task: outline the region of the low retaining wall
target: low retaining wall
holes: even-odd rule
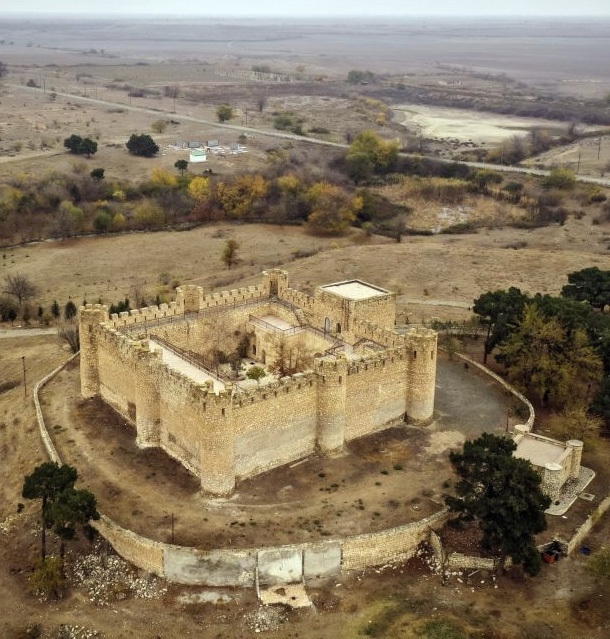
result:
[[[441,527],[445,522],[449,512],[444,509],[427,518],[395,528],[338,539],[284,546],[246,549],[224,549],[202,550],[154,541],[122,527],[102,513],[100,520],[91,523],[122,557],[138,567],[173,582],[191,585],[253,587],[258,584],[267,586],[337,577],[344,571],[377,566],[396,559],[405,560],[415,555],[419,543],[427,539],[431,527]],[[79,354],[75,354],[35,385],[34,398],[41,437],[51,461],[62,463],[47,430],[38,396],[40,389]]]
[[[593,511],[584,522],[576,531],[567,544],[567,555],[571,554],[574,550],[578,548],[589,533],[595,524],[608,509],[610,506],[610,496],[607,496]]]
[[[62,370],[80,354],[77,352],[70,357],[62,364],[52,371],[35,385],[33,393],[35,408],[41,437],[46,450],[51,460],[59,464],[62,463],[46,428],[38,394],[41,388],[57,374]]]
[[[120,555],[135,565],[174,582],[189,585],[253,587],[258,583],[262,586],[315,581],[339,576],[345,571],[381,565],[393,560],[405,560],[415,555],[419,543],[427,539],[431,526],[440,526],[446,521],[447,511],[443,510],[423,520],[388,530],[339,539],[275,547],[239,549],[216,549],[207,551],[152,541],[120,526],[104,515],[100,521],[92,523]]]

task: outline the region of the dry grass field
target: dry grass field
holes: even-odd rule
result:
[[[441,235],[406,239],[402,244],[374,238],[364,245],[361,234],[335,241],[309,237],[300,228],[252,225],[203,227],[189,232],[141,234],[45,243],[6,251],[6,261],[44,286],[45,301],[66,296],[111,299],[129,294],[134,284],[159,287],[160,273],[167,269],[171,280],[202,284],[206,289],[255,283],[262,268],[277,265],[288,269],[295,286],[309,290],[317,284],[356,276],[398,291],[400,308],[413,322],[431,316],[466,318],[472,297],[492,287],[520,286],[525,290],[557,293],[569,271],[591,263],[610,269],[610,256],[606,255],[602,228],[571,217],[565,226],[526,232],[516,229],[496,229],[465,236]],[[376,636],[410,636],[435,619],[474,630],[498,627],[499,637],[605,637],[599,605],[606,601],[586,573],[584,559],[577,556],[526,582],[505,577],[497,591],[483,584],[473,589],[456,584],[445,588],[417,562],[346,578],[338,589],[310,589],[317,611],[283,613],[271,623],[275,637],[359,637],[372,621],[386,629]],[[25,402],[21,385],[0,395],[2,450],[4,464],[1,507],[3,548],[0,558],[3,609],[12,611],[3,621],[3,637],[22,637],[27,624],[40,623],[50,638],[62,622],[97,630],[105,637],[167,637],[195,632],[202,637],[249,637],[264,617],[250,593],[170,586],[160,603],[131,596],[106,608],[88,602],[82,588],[74,588],[68,598],[50,607],[25,594],[25,578],[37,551],[37,538],[33,533],[36,509],[29,503],[22,515],[15,514],[23,475],[44,456],[36,429],[30,396]],[[22,359],[25,354],[29,386],[68,356],[53,336],[0,339],[2,379],[20,380]],[[54,407],[50,426],[61,441],[68,402],[61,401],[76,392],[66,387],[57,397],[43,400]],[[217,258],[227,236],[242,242],[241,263],[229,272]],[[183,602],[222,595],[230,600],[223,605]],[[310,257],[294,259],[295,250],[320,251]],[[509,243],[527,240],[525,249],[506,248]],[[131,510],[141,510],[142,499],[133,497]],[[553,615],[540,620],[540,613],[547,610],[553,601]],[[597,532],[591,547],[597,548],[604,542]],[[193,480],[182,472],[187,491]],[[158,530],[169,535],[166,520]],[[71,451],[76,444],[65,441],[62,445]],[[569,574],[570,588],[560,585]],[[367,499],[374,499],[374,489],[366,491]],[[398,604],[406,594],[410,606]],[[599,530],[608,531],[607,517]],[[95,429],[96,414],[88,416]],[[190,534],[177,525],[177,534]],[[527,602],[527,613],[518,602]]]
[[[17,176],[105,167],[107,180],[143,180],[156,166],[169,169],[187,153],[169,148],[174,141],[218,139],[223,145],[236,140],[241,131],[216,127],[216,106],[228,101],[236,112],[232,124],[257,129],[248,139],[248,154],[213,156],[205,167],[224,175],[268,167],[267,149],[288,146],[321,177],[331,151],[269,136],[276,113],[291,111],[304,120],[304,129],[327,128],[320,138],[343,143],[347,134],[371,127],[387,138],[415,135],[398,122],[377,117],[383,103],[405,104],[402,95],[456,94],[468,104],[486,99],[561,100],[563,105],[603,99],[610,81],[610,67],[605,65],[607,23],[473,22],[452,22],[295,24],[234,21],[224,25],[178,20],[158,22],[74,21],[54,25],[13,19],[0,26],[0,60],[9,64],[9,74],[0,81],[0,183]],[[74,586],[63,600],[46,604],[27,592],[27,579],[38,553],[37,509],[30,503],[18,514],[23,476],[45,458],[37,429],[31,395],[32,385],[69,356],[55,335],[0,335],[0,383],[15,387],[0,392],[0,635],[5,639],[86,637],[156,639],[184,636],[237,639],[264,633],[274,637],[422,637],[512,639],[604,639],[609,636],[607,609],[610,590],[589,576],[586,556],[578,554],[544,570],[540,578],[505,577],[495,589],[490,581],[444,585],[418,560],[344,577],[342,583],[309,590],[314,606],[301,612],[259,607],[254,592],[214,590],[148,583],[153,600],[125,592],[121,580],[110,583],[114,596],[104,606],[82,585]],[[256,283],[265,268],[286,268],[293,286],[310,292],[320,284],[356,277],[397,292],[400,322],[419,323],[433,318],[468,320],[473,299],[485,291],[516,286],[529,293],[558,293],[570,272],[589,266],[610,269],[610,225],[602,219],[602,204],[591,204],[579,193],[565,195],[566,222],[535,229],[509,226],[523,211],[489,200],[465,200],[459,207],[405,197],[396,186],[380,188],[391,200],[410,206],[409,227],[434,231],[463,221],[486,222],[476,233],[403,236],[401,243],[355,230],[337,239],[313,237],[300,227],[218,223],[189,230],[74,238],[0,250],[0,283],[7,274],[24,273],[40,290],[34,302],[48,309],[53,302],[116,302],[125,298],[171,299],[175,285],[196,283],[209,292]],[[44,399],[55,435],[67,452],[78,447],[79,463],[85,463],[90,435],[107,417],[105,410],[78,406],[76,368],[72,367]],[[557,150],[537,162],[574,165],[581,153],[581,171],[599,175],[608,159],[605,137],[599,163],[592,139],[580,148]],[[123,144],[132,132],[152,133],[162,152],[151,160],[130,157]],[[99,152],[89,161],[66,154],[62,140],[74,132],[99,139]],[[598,493],[608,486],[608,443],[600,440],[586,461],[599,470]],[[349,69],[372,69],[381,79],[379,85],[355,87],[344,83]],[[248,77],[253,64],[292,76],[292,82],[274,84]],[[232,238],[240,243],[238,263],[229,271],[219,259],[226,240]],[[607,544],[610,520],[606,514],[588,540],[594,552]],[[380,487],[355,484],[349,499],[378,500]],[[63,425],[73,410],[87,422],[73,439]],[[270,513],[264,521],[277,542],[291,539]],[[193,478],[172,468],[185,496],[193,487]],[[142,503],[134,492],[125,491],[136,519]],[[152,124],[160,119],[169,121],[164,134],[153,133]],[[167,84],[180,89],[176,102],[163,93]],[[159,92],[130,98],[127,87]],[[177,525],[186,540],[194,537],[188,526]],[[74,551],[89,553],[88,543],[80,541]],[[110,490],[99,497],[106,506],[113,500]],[[121,440],[122,454],[130,456],[128,442]],[[167,535],[169,522],[164,520],[158,534]],[[28,395],[21,384],[25,362]],[[98,433],[90,440],[106,445]],[[150,455],[147,464],[164,463]],[[277,490],[272,476],[266,489]],[[392,491],[401,492],[395,476]],[[566,535],[574,522],[564,521]]]

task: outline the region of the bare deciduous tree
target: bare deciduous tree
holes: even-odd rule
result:
[[[4,292],[17,298],[19,305],[23,304],[24,302],[33,297],[38,293],[38,288],[30,281],[28,277],[19,273],[13,274],[15,275],[7,274],[4,279],[5,283]]]
[[[58,336],[60,340],[68,345],[73,353],[77,353],[80,349],[79,334],[79,330],[77,325],[72,323],[68,323],[59,328],[58,332]]]

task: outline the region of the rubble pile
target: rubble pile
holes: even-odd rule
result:
[[[71,567],[71,572],[70,576],[74,584],[85,589],[91,601],[99,605],[107,605],[111,602],[132,597],[143,599],[158,599],[168,591],[161,580],[153,575],[136,570],[124,560],[104,547],[100,541],[94,547],[92,553],[75,557],[70,563]]]
[[[264,632],[274,630],[284,623],[287,619],[287,614],[284,606],[261,606],[255,610],[245,615],[244,620],[249,627],[256,633]]]
[[[69,625],[63,624],[58,628],[57,639],[101,639],[102,635],[98,631],[75,625]]]

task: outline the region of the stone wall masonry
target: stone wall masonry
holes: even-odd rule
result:
[[[606,496],[587,518],[583,524],[579,527],[567,544],[567,554],[569,555],[580,546],[595,524],[610,507],[610,496]]]
[[[88,328],[83,348],[84,361],[92,360],[83,396],[99,395],[136,428],[138,446],[159,446],[201,479],[202,490],[225,495],[234,488],[236,478],[245,478],[309,455],[316,449],[333,452],[349,440],[401,422],[405,416],[422,422],[433,414],[436,333],[427,329],[413,329],[404,337],[391,332],[393,324],[385,321],[385,311],[394,307],[395,299],[391,294],[369,300],[350,300],[318,288],[314,299],[288,288],[287,272],[274,270],[264,273],[261,285],[206,295],[197,285],[179,288],[176,303],[121,314],[118,318],[95,324],[97,315],[107,317],[107,308],[83,309],[80,320]],[[182,350],[204,356],[212,348],[231,353],[243,335],[250,333],[249,319],[254,309],[257,315],[274,314],[295,326],[303,320],[302,306],[314,316],[330,315],[347,327],[360,307],[369,311],[372,319],[381,312],[381,328],[366,319],[358,324],[367,338],[384,344],[384,352],[367,353],[354,362],[343,356],[313,360],[314,370],[247,391],[226,382],[226,391],[214,395],[207,384],[198,384],[165,365],[158,354],[150,352],[149,337],[161,337]],[[432,358],[413,356],[414,351],[430,346]],[[313,334],[307,338],[316,353],[323,342]],[[298,310],[286,303],[286,297],[303,303]],[[262,351],[267,342],[256,336]]]
[[[399,559],[405,560],[415,555],[418,545],[428,539],[428,532],[430,527],[441,527],[445,522],[448,516],[448,511],[444,509],[422,520],[391,529],[346,538],[342,542],[342,549],[343,559],[342,564],[343,570],[358,570]]]
[[[448,555],[444,568],[448,570],[484,570],[495,571],[497,564],[497,560],[493,558],[487,558],[474,556],[470,556],[455,552],[453,552]]]
[[[266,386],[249,392],[246,397],[241,393],[234,396],[235,449],[235,473],[238,478],[242,479],[307,456],[314,452],[316,441],[316,387],[311,382],[312,376],[294,379],[290,378],[270,388]],[[267,397],[264,401],[258,398]]]
[[[99,375],[99,392],[103,399],[128,420],[135,424],[135,375],[136,361],[134,355],[137,342],[122,334],[117,331],[102,331],[99,337],[98,367]]]
[[[62,364],[53,370],[36,384],[33,391],[33,395],[39,430],[43,444],[50,460],[58,464],[62,463],[58,453],[53,443],[46,427],[42,410],[39,398],[39,393],[42,388],[71,362],[80,355],[76,352]]]
[[[121,527],[104,514],[98,522],[91,522],[118,553],[137,567],[178,583],[215,587],[222,586],[250,587],[254,585],[254,564],[259,564],[259,554],[263,555],[263,565],[270,567],[274,565],[274,557],[284,556],[295,559],[290,562],[295,575],[300,574],[297,565],[299,556],[302,562],[302,575],[306,580],[340,576],[341,571],[359,569],[380,565],[395,559],[404,559],[414,556],[420,542],[425,539],[429,527],[441,527],[447,518],[447,511],[443,510],[423,520],[388,530],[352,537],[274,548],[200,550],[153,541]],[[58,458],[45,425],[42,411],[37,401],[37,411],[40,431],[50,456]],[[35,388],[36,400],[40,388],[57,374],[73,357],[38,383]],[[268,567],[265,573],[270,580],[275,573],[277,578],[283,579],[283,571]]]
[[[136,325],[170,318],[180,318],[184,316],[184,309],[175,302],[158,306],[152,306],[139,309],[134,309],[128,312],[122,312],[119,314],[112,314],[106,324],[106,326],[119,330]]]
[[[315,298],[307,294],[292,288],[286,288],[282,293],[281,299],[301,309],[306,313],[310,313],[313,312],[315,305]]]
[[[409,331],[407,335],[407,346],[409,350],[407,384],[407,417],[410,422],[422,424],[428,423],[433,417],[435,391],[437,348],[437,335],[435,331],[423,328],[416,328]]]
[[[164,559],[164,544],[151,540],[119,526],[106,516],[102,514],[99,520],[90,522],[93,527],[109,542],[117,553],[134,565],[149,572],[165,578]]]
[[[215,293],[204,296],[201,301],[200,310],[216,308],[220,306],[227,306],[236,305],[242,302],[257,300],[268,298],[268,294],[261,285],[256,286],[252,286]]]
[[[440,536],[432,529],[430,529],[429,534],[429,542],[433,553],[437,561],[439,566],[444,567],[446,560],[446,554]]]
[[[370,321],[387,330],[392,331],[395,322],[396,310],[396,295],[393,293],[379,297],[374,297],[369,299],[357,301],[355,305],[359,319],[366,321]]]
[[[358,339],[367,339],[380,344],[386,347],[398,347],[407,345],[407,340],[405,335],[400,335],[386,328],[382,328],[377,325],[370,322],[371,321],[356,319],[353,323],[353,331]]]
[[[345,439],[348,441],[381,429],[392,423],[403,423],[407,408],[407,360],[403,349],[402,357],[375,357],[359,363],[358,368],[349,368],[346,384],[346,422]]]

